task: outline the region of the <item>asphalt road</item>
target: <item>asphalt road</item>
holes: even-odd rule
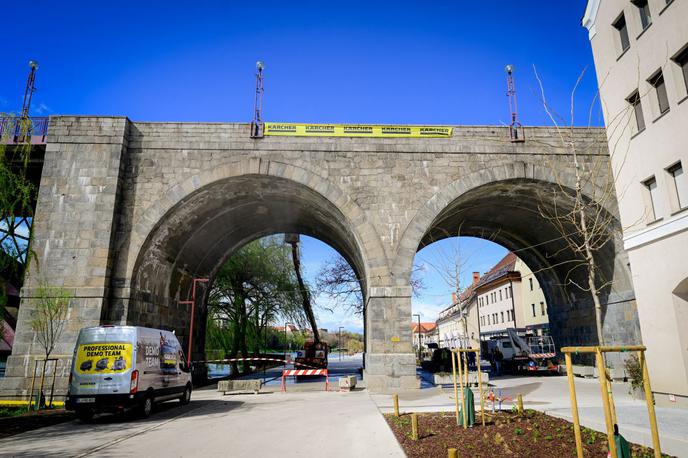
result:
[[[376,457],[404,457],[402,450],[365,389],[348,393],[332,391],[326,393],[321,387],[322,381],[315,384],[291,384],[287,393],[280,393],[277,381],[277,389],[263,394],[228,395],[222,396],[211,388],[195,391],[190,405],[180,406],[176,401],[160,404],[149,419],[135,419],[124,416],[98,416],[90,425],[75,421],[28,432],[0,440],[0,456],[84,457],[88,456],[101,457],[169,457],[218,456],[245,457],[281,456]],[[332,361],[331,369],[337,372],[346,373],[359,364],[354,360]],[[298,385],[304,389],[294,389]]]

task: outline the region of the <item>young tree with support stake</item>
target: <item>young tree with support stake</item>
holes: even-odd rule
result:
[[[33,317],[30,322],[31,327],[35,334],[35,339],[43,349],[45,358],[42,370],[39,392],[43,399],[43,391],[46,371],[48,361],[63,333],[67,321],[68,311],[73,298],[65,289],[48,286],[46,283],[41,283],[37,289],[35,297],[33,300],[34,304]],[[39,407],[43,403],[39,401]]]

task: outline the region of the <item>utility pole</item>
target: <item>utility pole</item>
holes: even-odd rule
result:
[[[413,314],[413,316],[418,318],[418,358],[420,361],[421,357],[421,328],[420,315],[418,314]]]
[[[339,341],[338,345],[339,349],[339,361],[343,360],[342,359],[342,353],[341,355],[342,350],[342,346],[341,341],[342,343],[341,336],[341,331],[343,328],[341,325],[338,330],[339,336]]]
[[[264,135],[264,123],[262,117],[262,101],[264,89],[263,86],[263,77],[264,63],[261,61],[256,61],[256,90],[254,104],[254,113],[253,120],[251,124],[251,138],[262,138]]]
[[[28,119],[33,94],[35,90],[35,84],[36,72],[39,67],[38,62],[34,60],[30,60],[29,65],[30,71],[28,75],[25,90],[21,114],[21,119]]]
[[[507,94],[509,101],[509,107],[511,114],[511,122],[509,126],[509,133],[511,142],[524,142],[525,138],[522,126],[518,119],[517,99],[513,74],[514,66],[509,64],[505,68],[507,75]]]

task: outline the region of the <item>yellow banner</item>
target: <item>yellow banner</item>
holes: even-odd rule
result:
[[[80,345],[77,354],[77,358],[76,367],[77,371],[83,374],[98,374],[120,373],[132,368],[132,343],[98,343],[96,344],[86,344]]]
[[[283,123],[266,122],[264,126],[264,136],[304,136],[327,137],[366,137],[389,138],[447,138],[452,136],[452,128],[444,126],[420,126],[398,125],[369,125],[313,124]]]

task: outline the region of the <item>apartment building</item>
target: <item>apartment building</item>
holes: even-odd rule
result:
[[[492,337],[506,334],[506,328],[515,328],[520,334],[542,335],[548,332],[549,317],[547,311],[547,304],[537,279],[527,265],[514,254],[510,252],[482,277],[475,288],[477,300],[480,335],[482,340],[487,340]]]
[[[478,323],[478,316],[477,299],[474,290],[480,279],[480,272],[473,272],[472,284],[461,293],[458,297],[454,294],[450,305],[439,313],[437,324],[439,341],[440,347],[452,348],[460,344],[463,345],[467,344],[473,348],[478,348],[480,340],[480,329]]]
[[[616,187],[625,248],[629,257],[643,342],[647,347],[647,361],[657,405],[688,407],[688,260],[688,178],[684,170],[688,165],[688,0],[588,0],[582,23],[588,30],[594,58]]]

